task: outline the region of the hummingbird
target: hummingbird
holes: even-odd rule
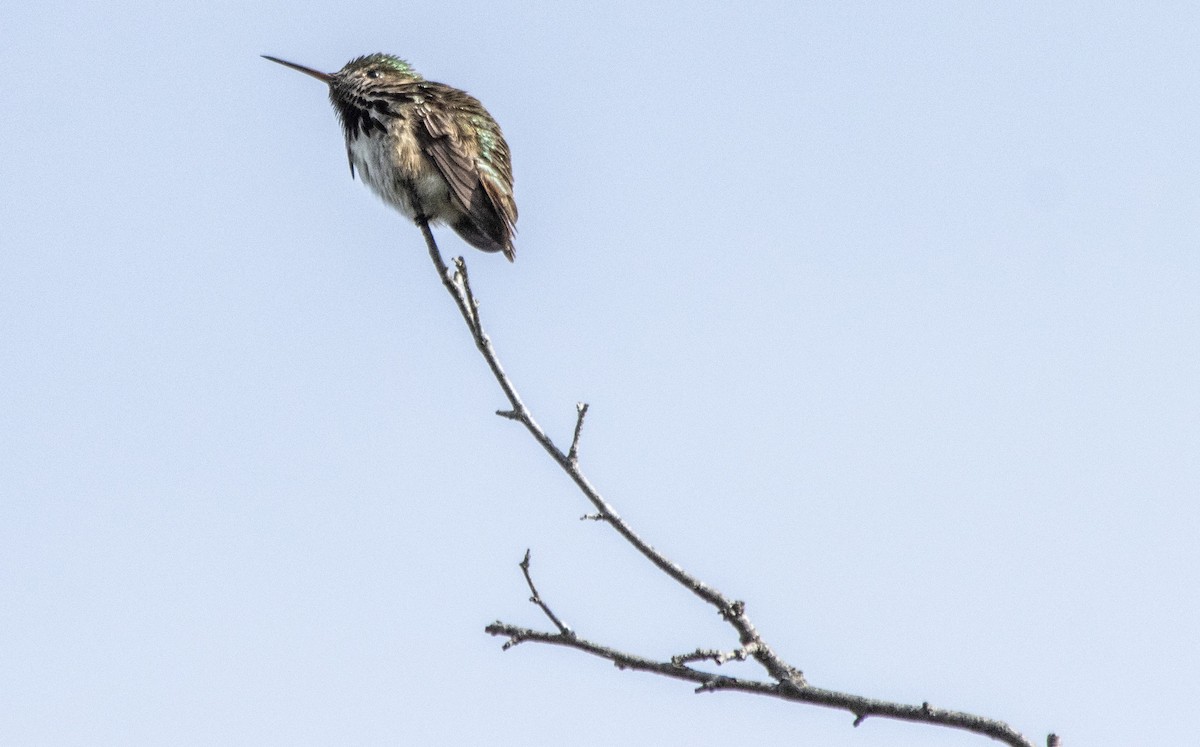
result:
[[[502,252],[510,262],[515,258],[513,239],[517,217],[509,148],[496,121],[476,98],[457,88],[424,79],[407,61],[392,55],[377,53],[354,58],[336,73],[327,73],[271,56],[262,57],[325,82],[343,130],[351,173],[367,184],[382,200],[415,222],[445,222],[467,243],[486,252]]]

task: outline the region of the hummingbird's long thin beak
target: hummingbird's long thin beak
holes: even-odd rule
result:
[[[308,75],[328,84],[333,83],[333,75],[318,71],[311,68],[268,55],[262,55],[263,58],[277,63],[293,69]]]

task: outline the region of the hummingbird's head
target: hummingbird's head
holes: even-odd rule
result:
[[[348,143],[365,134],[386,133],[389,121],[397,116],[392,105],[398,102],[397,87],[423,79],[405,60],[391,55],[377,53],[356,58],[335,73],[324,73],[302,65],[266,55],[265,58],[313,77],[328,85],[330,99],[339,116]]]

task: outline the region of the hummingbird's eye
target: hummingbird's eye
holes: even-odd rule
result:
[[[368,78],[374,79],[379,78],[382,74],[380,70],[376,69],[370,69],[366,74]]]

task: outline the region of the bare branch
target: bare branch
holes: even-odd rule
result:
[[[622,651],[578,637],[534,630],[497,621],[486,627],[484,631],[494,636],[507,637],[504,649],[529,641],[572,648],[610,661],[620,669],[648,672],[699,684],[695,692],[733,691],[776,697],[781,699],[848,711],[856,715],[854,725],[859,725],[868,717],[880,717],[959,729],[989,737],[1014,747],[1034,747],[1023,736],[1002,722],[962,712],[934,708],[927,703],[915,707],[808,686],[797,688],[785,682],[775,682],[719,675],[695,669],[673,661],[662,662]]]
[[[637,534],[606,501],[578,466],[578,445],[587,407],[580,403],[572,444],[565,454],[537,423],[505,372],[482,325],[476,300],[468,280],[465,261],[457,257],[453,275],[448,271],[426,220],[417,218],[431,258],[446,290],[451,294],[480,351],[511,407],[496,414],[521,423],[578,487],[597,512],[581,517],[610,524],[626,541],[670,578],[716,609],[720,615],[736,632],[740,645],[733,656],[703,649],[668,662],[658,662],[581,639],[555,617],[541,600],[528,573],[528,554],[522,568],[537,603],[561,632],[548,633],[497,622],[485,628],[489,634],[508,637],[504,650],[527,641],[570,647],[612,661],[618,668],[650,672],[698,683],[697,692],[732,690],[757,693],[852,712],[857,726],[870,716],[941,725],[984,735],[1016,747],[1034,747],[1031,743],[1003,722],[961,712],[933,708],[928,703],[912,706],[821,689],[808,685],[802,672],[788,664],[765,643],[745,612],[745,603],[733,600],[682,569]],[[732,658],[752,658],[763,668],[772,682],[716,675],[686,666],[689,661],[711,660],[721,663]]]

